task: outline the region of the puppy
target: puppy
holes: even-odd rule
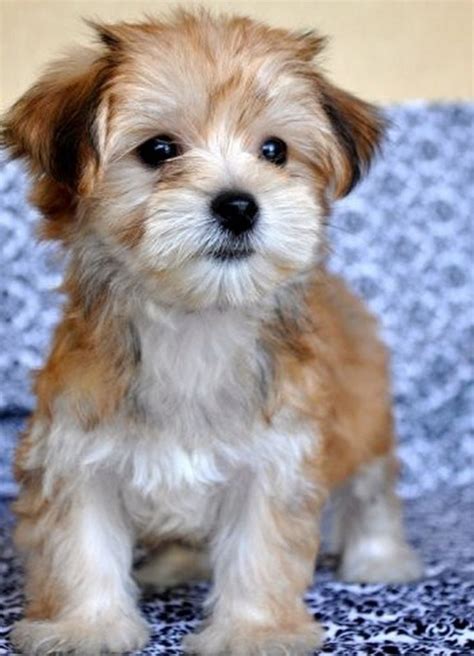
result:
[[[318,547],[318,518],[330,491],[336,494],[335,545],[340,556],[340,575],[347,581],[407,582],[420,574],[419,562],[405,540],[394,484],[396,470],[386,353],[376,334],[375,322],[339,279],[325,271],[325,226],[332,201],[348,193],[367,169],[383,133],[383,121],[376,109],[332,85],[314,63],[325,41],[317,35],[270,28],[247,18],[180,12],[168,20],[93,26],[99,38],[96,47],[79,49],[53,67],[4,117],[1,140],[12,156],[26,159],[34,181],[32,200],[44,216],[43,237],[59,241],[67,253],[66,304],[47,362],[36,378],[37,407],[17,451],[16,473],[21,489],[17,504],[17,545],[26,553],[26,616],[13,631],[13,643],[26,654],[70,653],[95,655],[141,649],[148,641],[148,629],[136,606],[137,586],[131,573],[133,544],[141,540],[156,547],[155,558],[136,575],[143,584],[167,585],[213,573],[206,625],[184,642],[188,653],[240,656],[310,653],[322,643],[322,632],[304,607],[303,595],[312,578]]]

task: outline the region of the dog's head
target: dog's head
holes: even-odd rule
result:
[[[89,244],[117,262],[123,270],[144,282],[148,291],[161,300],[190,308],[257,303],[277,286],[313,266],[322,252],[324,220],[331,200],[349,192],[367,168],[381,138],[383,122],[374,108],[333,86],[318,69],[315,60],[325,41],[320,36],[270,28],[246,18],[214,18],[204,13],[178,13],[170,22],[150,21],[139,24],[94,25],[101,42],[97,49],[79,49],[54,67],[11,109],[3,124],[2,140],[14,156],[26,157],[42,188],[37,201],[54,224],[51,232],[73,246]]]

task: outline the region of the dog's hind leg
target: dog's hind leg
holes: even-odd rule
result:
[[[397,468],[392,457],[388,455],[374,460],[361,468],[353,478],[335,493],[333,537],[335,549],[341,556],[339,575],[345,581],[364,582],[393,583],[410,581],[421,577],[422,567],[416,554],[405,538],[400,502],[395,491],[395,474]]]
[[[191,581],[202,580],[210,580],[211,572],[207,555],[204,550],[177,542],[170,542],[159,548],[147,562],[136,570],[134,574],[137,581],[142,587],[170,587]]]

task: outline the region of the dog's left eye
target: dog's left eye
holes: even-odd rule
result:
[[[158,167],[166,161],[176,157],[181,153],[178,145],[172,137],[168,135],[160,135],[147,140],[137,148],[138,156],[142,162],[148,166],[155,168]]]
[[[263,142],[260,147],[260,153],[263,158],[279,166],[283,166],[287,160],[287,144],[281,139],[277,137],[270,137]]]

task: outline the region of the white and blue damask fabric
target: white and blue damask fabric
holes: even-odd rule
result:
[[[424,559],[425,576],[419,583],[407,585],[344,584],[335,579],[332,559],[328,556],[322,556],[316,570],[315,582],[306,597],[309,608],[325,629],[327,642],[317,655],[348,656],[468,656],[474,654],[474,625],[473,616],[474,588],[472,558],[474,535],[473,521],[469,522],[467,513],[474,514],[472,499],[467,487],[457,487],[442,495],[424,495],[407,504],[407,516],[410,538]],[[183,636],[196,629],[202,618],[202,607],[208,588],[207,583],[180,586],[161,593],[144,596],[139,604],[152,629],[152,639],[149,646],[137,654],[149,656],[177,656],[183,654],[180,645]],[[21,617],[24,598],[22,591],[23,580],[19,561],[10,539],[11,517],[0,507],[0,648],[0,655],[14,656],[15,652],[9,645],[8,636],[11,625]]]
[[[424,558],[427,574],[421,582],[407,586],[345,585],[335,579],[329,558],[322,557],[317,573],[317,581],[308,594],[309,606],[326,628],[328,641],[320,653],[349,656],[393,654],[410,655],[463,656],[474,652],[474,357],[474,105],[465,103],[433,104],[416,103],[388,109],[391,126],[383,151],[367,179],[348,198],[338,204],[331,219],[332,268],[340,272],[367,301],[380,320],[383,335],[391,350],[395,408],[403,472],[400,488],[406,499],[409,536]],[[9,471],[14,440],[33,404],[28,373],[43,362],[51,331],[58,317],[58,297],[52,290],[60,281],[60,267],[51,249],[36,244],[32,235],[38,218],[26,201],[27,181],[19,165],[0,158],[0,494],[5,500],[0,516],[0,654],[14,654],[7,639],[11,623],[20,617],[22,605],[21,572],[10,538],[11,519],[5,501],[16,493]],[[143,599],[141,607],[153,627],[153,642],[142,654],[180,654],[180,637],[198,624],[205,585],[179,588]]]

